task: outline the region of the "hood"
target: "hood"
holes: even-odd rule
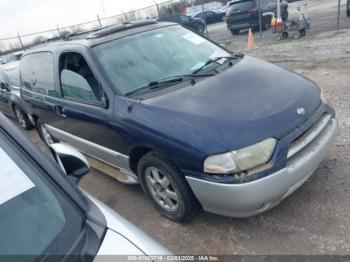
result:
[[[280,139],[308,119],[321,103],[320,96],[320,90],[316,84],[297,74],[261,60],[246,56],[231,68],[210,78],[205,78],[194,85],[183,88],[142,101],[143,105],[185,125],[190,126],[205,135],[210,137],[223,146],[230,150],[238,149],[255,143],[270,137]],[[304,114],[297,114],[297,108],[304,108]]]

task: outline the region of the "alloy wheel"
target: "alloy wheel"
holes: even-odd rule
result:
[[[147,186],[154,200],[163,208],[169,211],[174,211],[178,209],[178,204],[179,200],[178,195],[169,178],[166,174],[159,169],[155,167],[148,167],[145,171],[146,186]]]
[[[17,120],[22,127],[22,128],[26,129],[27,127],[27,126],[24,115],[23,114],[16,106],[15,109],[14,109]]]

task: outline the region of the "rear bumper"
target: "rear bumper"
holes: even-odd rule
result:
[[[245,20],[229,21],[231,20],[226,21],[227,25],[227,28],[230,30],[240,30],[247,29],[253,27],[255,27],[259,25],[259,21],[254,19],[243,19]]]
[[[336,137],[337,125],[337,120],[332,118],[322,132],[306,147],[296,155],[289,159],[286,167],[272,174],[257,180],[240,184],[225,184],[217,183],[186,176],[187,180],[195,195],[201,204],[204,210],[221,215],[236,217],[246,217],[253,216],[268,210],[278,204],[302,185],[311,176],[318,166],[328,153]]]

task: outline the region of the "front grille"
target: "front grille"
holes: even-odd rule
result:
[[[293,142],[289,148],[288,154],[287,155],[287,159],[291,158],[292,157],[302,150],[315,140],[322,132],[325,128],[331,119],[331,114],[324,114],[320,119],[307,130],[304,134],[299,137]]]

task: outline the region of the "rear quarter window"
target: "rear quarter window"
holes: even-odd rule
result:
[[[256,7],[256,2],[254,1],[242,1],[235,3],[231,4],[229,9],[229,13],[232,13],[232,11],[237,10],[239,9],[241,12],[245,12],[252,8]]]

